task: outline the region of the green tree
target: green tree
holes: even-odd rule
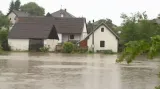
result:
[[[1,45],[0,45],[0,53],[1,53],[1,49],[5,51],[9,51],[11,50],[8,44],[8,29],[6,29],[4,30],[2,29],[2,30],[0,30],[0,43]],[[1,47],[2,47],[2,48]]]
[[[9,50],[10,49],[8,45],[8,30],[10,25],[10,21],[9,20],[6,16],[2,14],[1,16],[0,14],[0,54],[3,48],[3,50]]]
[[[1,16],[0,14],[0,29],[2,29],[2,27],[9,28],[10,24],[10,22],[8,18],[2,14]]]
[[[24,4],[24,5],[20,7],[21,11],[27,12],[34,16],[44,16],[45,12],[45,9],[43,7],[39,6],[37,6],[39,5],[34,2],[30,2],[26,4]]]
[[[20,0],[16,0],[15,4],[14,5],[14,9],[18,11],[19,11],[21,3]]]
[[[123,22],[121,28],[122,29],[121,36],[120,34],[122,44],[124,44],[130,41],[143,40],[149,41],[150,37],[155,35],[159,35],[160,33],[160,26],[149,20],[148,21],[147,15],[144,11],[144,13],[139,13],[139,12],[135,14],[131,14],[133,15],[131,16],[130,17],[125,14],[123,14],[122,13],[121,18],[123,18]]]
[[[147,55],[147,58],[152,59],[156,56],[157,56],[160,51],[160,37],[159,33],[160,29],[159,25],[154,23],[151,21],[147,20],[147,15],[144,13],[141,14],[139,13],[135,14],[132,14],[132,17],[128,17],[128,16],[124,14],[123,13],[122,18],[124,18],[122,26],[123,30],[122,31],[122,36],[121,34],[122,40],[126,41],[124,43],[125,47],[122,53],[118,59],[115,61],[119,62],[126,61],[127,63],[131,63],[136,57],[143,54]],[[158,86],[154,88],[156,89],[160,89],[160,86]],[[128,39],[127,37],[128,35]],[[135,35],[132,35],[133,34]]]
[[[87,31],[88,34],[93,31],[93,26],[92,28],[93,24],[93,22],[92,24],[90,20],[87,24],[87,29],[88,33]]]
[[[117,32],[117,28],[116,30],[117,26],[116,25],[112,23],[112,20],[107,18],[108,19],[101,19],[93,23],[90,21],[87,23],[87,29],[89,34],[92,30],[93,32],[93,28],[97,27],[99,24],[104,23],[107,25],[109,26],[107,27],[109,27],[116,32]]]
[[[142,40],[138,41],[131,41],[125,44],[126,47],[125,48],[122,53],[122,55],[115,61],[119,62],[126,61],[127,63],[131,63],[134,59],[135,61],[136,56],[142,55],[143,54],[147,54],[147,58],[152,59],[156,56],[157,56],[160,50],[160,35],[155,36],[151,37],[149,42],[147,41]],[[159,86],[154,89],[160,89],[160,86]]]
[[[102,23],[102,22],[106,24],[112,29],[114,30],[117,26],[114,24],[113,24],[111,19],[105,18],[107,19],[101,19],[97,21],[98,24]]]
[[[12,0],[10,4],[9,11],[9,12],[13,11],[15,7],[14,2],[13,0]]]

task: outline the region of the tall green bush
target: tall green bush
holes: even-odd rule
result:
[[[1,46],[4,51],[10,51],[11,49],[9,45],[8,44],[8,30],[6,29],[4,30],[0,30],[0,40]]]
[[[1,45],[0,46],[0,54],[4,53],[3,52],[3,49]]]
[[[71,53],[74,49],[74,44],[70,42],[65,42],[63,45],[63,52],[67,53]]]

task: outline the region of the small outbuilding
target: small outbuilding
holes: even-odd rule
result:
[[[59,40],[57,32],[55,26],[53,24],[49,24],[33,23],[29,23],[25,22],[27,23],[16,23],[12,29],[9,33],[8,38],[8,42],[11,47],[12,50],[17,51],[29,51],[27,50],[33,51],[31,50],[35,51],[39,51],[39,49],[45,47],[49,47],[49,51],[55,51],[56,47],[57,43],[58,45],[58,40]]]
[[[102,23],[98,25],[86,38],[80,41],[80,45],[81,47],[85,47],[87,46],[89,50],[91,50],[95,52],[99,51],[112,50],[114,52],[118,52],[118,48],[119,36],[110,28],[104,23]]]

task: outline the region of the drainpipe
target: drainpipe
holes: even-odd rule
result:
[[[93,19],[92,29],[93,33],[92,34],[92,50],[94,53],[94,21]]]

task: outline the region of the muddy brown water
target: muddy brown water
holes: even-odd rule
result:
[[[8,53],[10,54],[0,56],[0,89],[152,89],[159,84],[160,84],[160,79],[157,78],[157,75],[160,70],[160,61],[157,59],[151,61],[147,60],[146,61],[144,57],[140,57],[139,60],[134,61],[133,63],[128,65],[124,63],[120,64],[114,62],[116,61],[117,55],[108,55],[96,54],[92,55],[80,54],[71,54],[73,55],[65,54],[57,54],[51,53],[47,54],[37,53]]]

